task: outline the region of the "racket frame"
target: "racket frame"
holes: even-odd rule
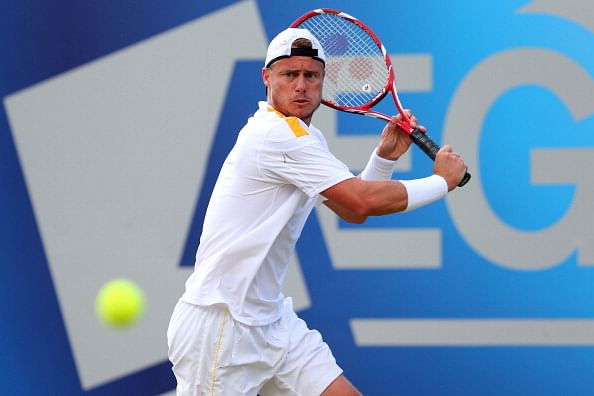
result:
[[[375,97],[365,104],[358,106],[343,106],[328,100],[322,98],[322,103],[337,110],[370,116],[387,122],[391,121],[391,117],[383,113],[377,112],[371,108],[379,102],[390,92],[402,120],[399,125],[404,130],[409,134],[415,129],[411,127],[410,118],[405,112],[398,96],[392,62],[388,53],[385,47],[376,34],[366,25],[355,17],[336,9],[328,8],[320,8],[308,12],[293,22],[290,27],[298,27],[305,21],[315,16],[326,14],[332,14],[345,19],[354,24],[366,32],[381,51],[388,70],[388,78],[385,85]]]
[[[433,160],[436,158],[436,154],[440,148],[426,133],[417,128],[412,128],[410,118],[404,110],[399,98],[396,86],[395,75],[390,57],[385,47],[377,35],[365,24],[358,19],[348,14],[336,9],[328,8],[320,8],[309,11],[294,21],[289,27],[298,28],[307,20],[313,17],[325,14],[333,14],[349,21],[365,31],[381,51],[387,67],[388,77],[385,85],[376,96],[366,103],[358,106],[343,106],[331,101],[322,98],[322,103],[328,106],[341,111],[369,116],[388,122],[391,122],[391,117],[383,113],[371,109],[390,92],[401,119],[398,126],[409,135],[415,144]],[[471,178],[470,173],[466,172],[463,178],[457,186],[464,186]]]

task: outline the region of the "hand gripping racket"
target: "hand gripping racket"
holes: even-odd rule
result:
[[[398,126],[409,134],[413,142],[418,146],[433,160],[440,147],[426,134],[419,129],[411,127],[410,119],[404,111],[397,94],[393,68],[390,58],[384,46],[370,28],[359,20],[338,10],[323,8],[308,12],[292,23],[290,27],[307,29],[319,40],[326,55],[325,77],[321,103],[338,110],[370,116],[386,121],[391,121],[389,116],[371,109],[390,92],[402,120]],[[472,176],[467,172],[458,186],[464,186]]]

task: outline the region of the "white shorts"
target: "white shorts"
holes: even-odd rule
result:
[[[179,301],[174,310],[167,333],[170,359],[177,382],[177,395],[218,395],[222,396],[245,395],[302,395],[307,396],[320,395],[342,372],[328,346],[317,331],[308,329],[304,321],[297,317],[293,309],[291,299],[286,299],[284,315],[274,324],[263,326],[248,326],[233,319],[224,305],[198,306]]]

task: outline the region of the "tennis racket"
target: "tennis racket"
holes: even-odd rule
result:
[[[440,148],[428,135],[419,129],[411,127],[410,118],[404,111],[397,93],[393,67],[389,56],[384,46],[372,30],[359,20],[336,9],[323,8],[310,11],[292,23],[290,27],[307,29],[319,40],[326,56],[325,77],[322,98],[322,103],[337,110],[369,116],[386,121],[391,119],[388,115],[372,110],[372,107],[378,103],[390,92],[402,120],[398,126],[409,134],[413,142],[419,147],[433,160]],[[464,186],[472,176],[467,172],[458,186]]]

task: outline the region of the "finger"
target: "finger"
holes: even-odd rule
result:
[[[420,130],[425,133],[428,130],[424,126],[417,123],[417,119],[415,117],[414,120],[412,118],[410,124],[412,128],[416,128]]]

